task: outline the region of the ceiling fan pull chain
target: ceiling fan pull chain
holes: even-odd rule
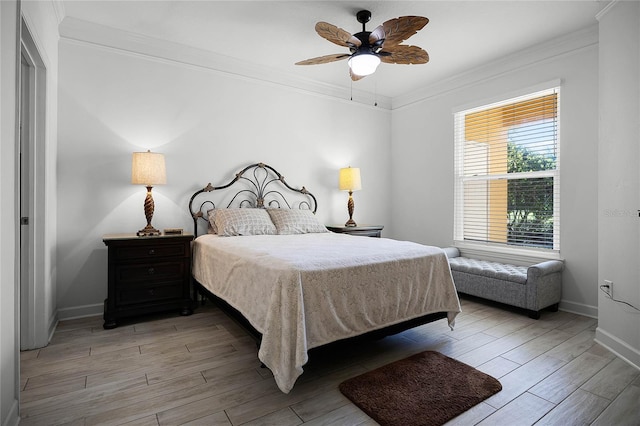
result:
[[[374,106],[376,107],[378,106],[377,99],[377,75],[374,75]]]

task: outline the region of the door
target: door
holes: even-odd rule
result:
[[[30,280],[31,270],[29,251],[30,251],[30,229],[29,225],[30,195],[30,169],[29,164],[30,152],[31,115],[30,111],[31,105],[31,99],[30,92],[32,88],[30,82],[33,69],[23,49],[21,56],[20,97],[20,123],[19,154],[20,216],[20,316],[21,322],[20,333],[21,349],[26,349],[32,346],[30,340],[32,340],[31,331],[33,325],[30,319],[30,300],[32,300]]]

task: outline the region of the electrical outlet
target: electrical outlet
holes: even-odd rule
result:
[[[606,294],[611,298],[613,298],[613,282],[610,280],[604,280],[604,284],[602,288],[605,293]]]

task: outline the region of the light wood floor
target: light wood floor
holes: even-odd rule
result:
[[[370,425],[375,423],[339,393],[338,384],[347,378],[423,350],[436,350],[473,366],[499,379],[504,390],[450,422],[457,425],[491,424],[502,425],[640,425],[640,372],[593,342],[596,320],[564,312],[544,312],[540,320],[531,320],[524,314],[471,299],[462,299],[463,313],[458,317],[455,330],[451,332],[443,320],[377,341],[346,345],[315,353],[290,394],[283,394],[278,390],[268,369],[260,368],[254,343],[223,314],[210,304],[200,308],[190,317],[171,315],[138,320],[111,330],[103,330],[101,317],[60,322],[49,347],[21,353],[21,425],[50,425],[54,424],[201,425]]]

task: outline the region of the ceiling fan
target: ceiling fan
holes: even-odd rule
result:
[[[415,34],[429,22],[428,18],[417,16],[402,16],[387,21],[370,32],[365,30],[365,25],[371,18],[371,12],[367,10],[362,10],[356,13],[357,20],[362,24],[362,31],[352,35],[344,30],[326,22],[318,22],[315,27],[316,32],[322,37],[335,44],[349,48],[350,53],[326,55],[297,62],[296,65],[312,65],[321,64],[348,59],[351,80],[356,81],[375,72],[380,62],[399,64],[423,64],[429,61],[429,54],[420,47],[401,44],[405,40]]]

